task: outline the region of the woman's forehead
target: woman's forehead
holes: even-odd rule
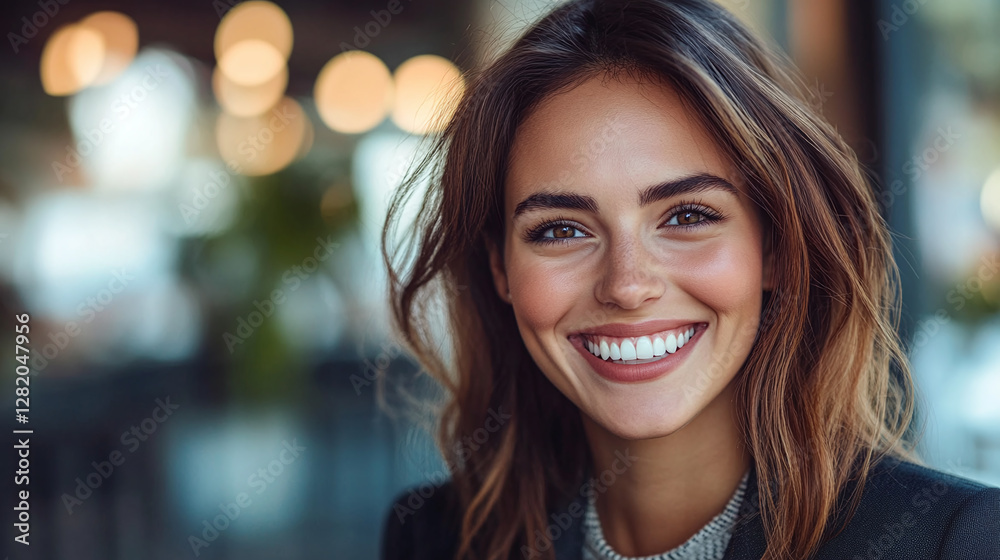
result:
[[[628,184],[647,185],[670,178],[708,172],[735,181],[731,168],[718,146],[691,109],[671,87],[662,84],[595,77],[543,100],[518,129],[512,149],[506,187],[508,198],[543,186],[549,190],[572,185],[581,188]]]

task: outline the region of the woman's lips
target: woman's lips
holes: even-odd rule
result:
[[[693,324],[694,331],[689,340],[674,352],[641,360],[631,360],[627,363],[611,360],[606,360],[594,355],[588,348],[587,340],[584,336],[577,334],[569,337],[572,344],[598,375],[610,381],[622,383],[629,383],[649,381],[660,377],[676,369],[700,340],[702,333],[708,328],[706,323]]]

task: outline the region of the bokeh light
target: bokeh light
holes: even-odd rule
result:
[[[279,7],[271,2],[252,0],[239,4],[227,12],[217,28],[214,44],[216,59],[221,59],[229,48],[243,41],[251,39],[262,40],[274,47],[286,61],[292,49],[293,39],[293,32],[291,23],[286,13]]]
[[[61,183],[71,170],[82,169],[88,184],[98,191],[154,191],[169,188],[185,157],[189,135],[197,110],[197,98],[194,68],[188,59],[174,52],[166,50],[143,49],[132,64],[116,79],[105,87],[89,88],[70,98],[68,105],[69,120],[74,140],[60,155],[57,177]]]
[[[290,20],[281,8],[271,2],[251,0],[238,5],[228,12],[218,26],[215,37],[214,49],[218,65],[230,80],[242,86],[255,86],[270,82],[284,67],[292,48],[293,34]]]
[[[254,176],[271,174],[284,168],[297,158],[308,135],[307,115],[296,101],[286,97],[279,101],[273,109],[263,114],[251,117],[239,117],[226,113],[219,114],[216,129],[216,138],[220,155],[230,168],[244,175]]]
[[[224,111],[236,116],[246,117],[261,114],[273,107],[283,95],[287,86],[288,78],[288,70],[283,64],[279,71],[269,80],[254,86],[248,86],[239,84],[230,80],[220,67],[216,67],[212,76],[212,88],[217,100]]]
[[[407,60],[394,73],[396,92],[393,105],[392,116],[393,122],[402,129],[413,133],[424,134],[441,130],[453,114],[464,90],[464,80],[458,68],[447,59],[434,55],[420,55]]]
[[[314,97],[320,117],[327,126],[336,131],[346,133],[359,133],[369,130],[384,120],[392,100],[392,76],[383,62],[372,54],[362,51],[347,51],[329,60],[319,73],[314,89]]]
[[[986,180],[983,186],[980,197],[980,205],[982,214],[985,220],[995,231],[1000,232],[1000,167],[991,173]]]
[[[128,16],[119,12],[103,11],[92,14],[79,22],[81,28],[96,32],[102,37],[105,49],[102,63],[99,72],[93,81],[93,85],[102,85],[110,82],[123,72],[135,57],[138,47],[138,29],[136,23]]]
[[[155,203],[138,198],[90,197],[87,192],[70,190],[35,198],[25,210],[24,234],[21,238],[23,261],[17,265],[17,280],[22,297],[37,312],[64,319],[72,319],[77,312],[78,304],[97,288],[106,284],[112,271],[122,269],[136,277],[135,286],[145,279],[167,274],[174,261],[177,243],[149,225],[158,223],[157,217],[161,211]]]
[[[57,30],[48,40],[42,54],[40,67],[41,79],[44,91],[50,95],[57,96],[70,95],[92,84],[101,72],[105,53],[105,43],[102,35],[93,29],[76,24],[71,24]]]
[[[238,84],[246,86],[253,86],[263,84],[275,77],[285,66],[285,61],[278,50],[271,44],[259,39],[248,39],[230,47],[218,61],[219,66],[229,79]]]

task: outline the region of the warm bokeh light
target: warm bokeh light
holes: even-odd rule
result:
[[[982,189],[980,199],[980,205],[982,214],[985,220],[995,231],[1000,232],[1000,167],[991,173],[985,182]]]
[[[255,39],[272,45],[277,51],[283,61],[287,61],[293,42],[293,34],[291,22],[285,12],[272,2],[252,0],[240,3],[227,12],[217,28],[214,45],[216,59],[221,61],[229,49],[246,40]]]
[[[220,155],[228,166],[244,175],[254,176],[271,174],[284,168],[300,155],[310,125],[305,121],[309,118],[298,103],[287,97],[280,100],[274,108],[266,113],[252,117],[239,117],[226,113],[221,114],[217,122],[216,137]]]
[[[105,53],[105,43],[103,37],[98,33],[88,28],[78,27],[69,42],[69,53],[70,68],[76,79],[85,86],[93,84],[101,70]]]
[[[135,57],[138,47],[138,29],[136,23],[128,16],[119,12],[103,11],[92,14],[79,22],[80,27],[94,31],[102,37],[105,49],[103,60],[99,72],[93,82],[94,86],[109,83],[125,70]]]
[[[283,64],[278,73],[269,80],[256,86],[245,86],[234,82],[217,66],[213,72],[212,79],[212,85],[215,96],[220,105],[226,112],[236,116],[246,117],[261,114],[272,108],[283,95],[287,86],[288,76],[287,69]]]
[[[231,46],[218,61],[218,65],[228,78],[237,84],[245,86],[255,86],[264,84],[278,75],[285,66],[285,61],[278,50],[270,43],[257,39],[248,39]]]
[[[44,91],[52,96],[63,96],[72,94],[92,84],[101,71],[105,53],[105,45],[101,34],[93,30],[73,23],[58,30],[48,40],[42,54],[40,68],[41,79]]]
[[[348,51],[331,59],[321,70],[314,86],[314,96],[319,114],[325,124],[335,131],[346,133],[360,133],[371,129],[385,118],[392,100],[392,77],[384,63],[374,55],[363,51]]]
[[[464,80],[458,68],[448,60],[434,55],[421,55],[412,58],[403,63],[394,74],[396,91],[392,111],[392,120],[401,128],[409,132],[420,134],[439,131],[451,117],[464,90]]]
[[[349,207],[353,200],[349,184],[344,184],[338,183],[327,188],[321,198],[320,205],[320,214],[325,219],[329,219],[335,217]]]

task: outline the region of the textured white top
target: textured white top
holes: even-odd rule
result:
[[[654,555],[641,557],[625,557],[618,553],[605,541],[595,506],[595,492],[589,496],[587,509],[584,519],[584,527],[585,535],[583,551],[583,560],[719,560],[723,558],[731,536],[746,489],[749,475],[749,470],[744,475],[740,484],[723,510],[687,541],[668,551]]]

